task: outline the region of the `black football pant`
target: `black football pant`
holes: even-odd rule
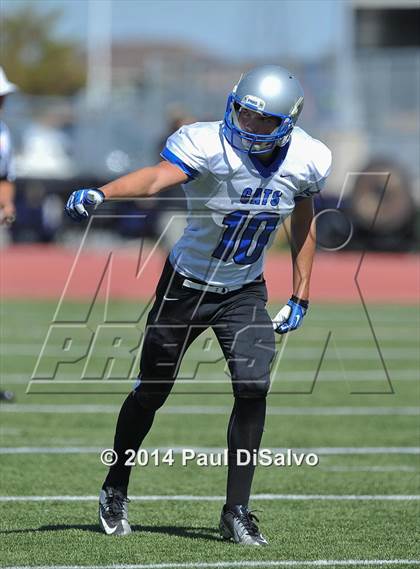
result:
[[[236,465],[236,449],[245,449],[251,452],[259,448],[265,422],[266,396],[270,383],[270,365],[274,355],[274,334],[271,320],[266,310],[267,293],[263,277],[236,290],[223,294],[192,289],[184,286],[185,277],[175,272],[168,259],[157,287],[155,302],[148,316],[140,363],[140,371],[137,385],[124,402],[118,419],[114,443],[114,449],[119,457],[117,463],[111,467],[104,485],[127,489],[131,467],[123,465],[127,458],[124,451],[131,449],[137,451],[152,425],[156,410],[164,404],[174,384],[184,354],[193,341],[210,325],[213,329],[227,361],[231,376],[235,401],[228,428],[229,467],[228,472],[227,501],[228,505],[248,503],[254,469],[253,465],[242,466]]]

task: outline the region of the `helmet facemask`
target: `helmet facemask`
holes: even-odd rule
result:
[[[255,104],[245,104],[241,101],[237,100],[233,91],[228,99],[224,120],[224,134],[230,144],[239,151],[250,154],[261,154],[269,152],[273,150],[278,146],[284,146],[290,139],[290,135],[294,125],[291,115],[280,115],[262,112]],[[240,110],[245,108],[260,114],[268,116],[273,116],[280,119],[280,124],[269,134],[257,134],[248,132],[242,129],[240,125],[239,118]]]

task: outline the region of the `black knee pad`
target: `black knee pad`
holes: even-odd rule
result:
[[[233,389],[235,398],[264,398],[267,396],[270,386],[270,380],[269,376],[257,379],[244,378],[233,380]]]
[[[269,391],[270,385],[270,375],[271,353],[267,351],[263,357],[255,358],[251,359],[252,365],[247,361],[241,360],[232,361],[230,367],[234,395],[240,397],[265,397]]]
[[[151,393],[145,392],[141,390],[136,390],[132,393],[134,397],[141,408],[152,411],[156,411],[163,406],[169,394],[165,392],[155,393]]]

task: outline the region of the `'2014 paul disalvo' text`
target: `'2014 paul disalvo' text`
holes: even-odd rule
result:
[[[138,465],[143,466],[151,465],[158,466],[171,466],[176,464],[183,466],[193,465],[207,467],[227,466],[230,460],[236,461],[237,465],[245,465],[252,464],[256,466],[298,467],[303,466],[313,467],[319,465],[319,456],[315,453],[296,452],[291,449],[287,449],[282,452],[276,452],[272,449],[266,448],[251,452],[245,449],[239,449],[229,455],[228,448],[213,452],[188,448],[181,449],[141,449],[136,453],[133,449],[125,451],[126,458],[125,465],[130,466]],[[116,462],[115,452],[109,448],[108,453],[113,453],[113,460],[106,463],[108,466]],[[107,451],[102,452],[101,461],[105,464],[102,457]]]

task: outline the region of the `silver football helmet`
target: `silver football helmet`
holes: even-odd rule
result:
[[[223,129],[224,135],[230,144],[239,151],[251,154],[260,154],[273,150],[276,145],[283,146],[289,141],[291,132],[303,107],[304,97],[303,90],[298,80],[286,69],[275,65],[264,65],[253,69],[242,75],[239,81],[229,96],[225,113]],[[245,131],[240,127],[238,117],[241,107],[247,108],[255,112],[280,118],[280,124],[269,134],[255,134]]]

